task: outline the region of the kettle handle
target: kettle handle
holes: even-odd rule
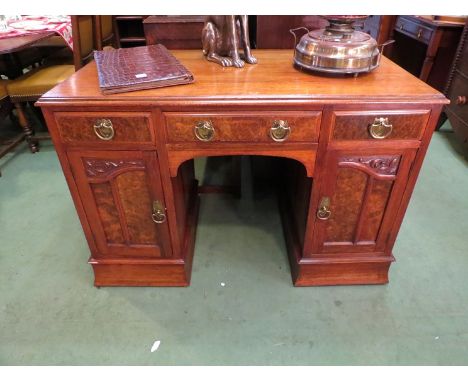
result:
[[[309,29],[305,27],[297,27],[299,28],[290,29],[289,31],[294,37],[294,48],[296,47],[297,41],[297,36],[295,32],[295,31],[299,30],[304,29],[308,32],[306,33],[310,33]]]
[[[387,40],[387,41],[379,45],[378,46],[381,56],[383,53],[384,47],[391,44],[395,42],[395,40]]]
[[[377,46],[377,48],[379,51],[378,64],[380,63],[380,59],[383,54],[384,47],[391,44],[395,42],[395,40],[387,40],[387,41]],[[369,59],[369,72],[371,68],[371,61],[372,53],[371,51],[371,55]]]

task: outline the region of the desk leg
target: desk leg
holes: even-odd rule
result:
[[[427,49],[426,54],[422,68],[419,77],[422,81],[427,82],[428,79],[433,66],[435,57],[437,53],[440,43],[442,35],[442,30],[436,30],[433,35]]]

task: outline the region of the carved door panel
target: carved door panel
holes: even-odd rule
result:
[[[93,151],[68,152],[69,159],[84,207],[87,219],[91,227],[99,254],[92,254],[113,258],[158,258],[171,256],[170,242],[157,156],[155,152],[112,151],[107,152]]]
[[[372,150],[371,154],[367,151],[352,151],[336,150],[328,153],[326,161],[326,173],[321,183],[319,202],[316,211],[314,247],[314,253],[344,253],[383,252],[395,218],[404,190],[415,151],[409,150],[394,152],[387,150]]]

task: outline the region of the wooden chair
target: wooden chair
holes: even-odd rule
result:
[[[114,20],[112,15],[94,15],[95,42],[96,50],[102,50],[108,48],[115,48]]]
[[[95,25],[94,16],[88,15],[80,15],[78,16],[71,16],[73,42],[74,48],[72,52],[68,46],[49,56],[44,62],[45,65],[58,65],[67,64],[74,65],[76,70],[80,69],[85,64],[93,58],[93,50],[97,48],[94,40],[95,38]]]
[[[75,69],[78,70],[88,62],[93,59],[93,51],[98,48],[95,43],[95,23],[94,16],[88,15],[82,15],[80,16],[71,16],[74,52],[73,56],[74,60]]]
[[[11,114],[13,107],[8,95],[6,85],[8,81],[0,80],[0,125],[6,117]],[[21,132],[12,138],[2,142],[0,149],[0,158],[7,154],[11,150],[25,139],[25,135],[24,132]],[[1,171],[0,174],[1,177]]]
[[[7,91],[11,100],[14,104],[18,117],[19,123],[23,129],[31,152],[34,153],[39,150],[39,139],[51,139],[48,134],[41,137],[35,137],[33,128],[27,118],[24,107],[25,102],[35,102],[46,92],[70,76],[92,58],[94,49],[94,25],[92,16],[72,16],[72,28],[74,48],[73,53],[73,65],[64,64],[58,65],[47,65],[36,68],[16,79],[7,82]]]
[[[51,66],[35,68],[17,79],[9,81],[7,85],[7,91],[11,100],[14,104],[17,114],[19,122],[25,134],[26,140],[32,153],[39,151],[38,142],[38,138],[34,136],[34,131],[27,118],[24,106],[25,102],[35,102],[46,92],[73,74],[75,71],[74,65],[54,65]],[[46,139],[50,137],[46,136],[41,138]]]

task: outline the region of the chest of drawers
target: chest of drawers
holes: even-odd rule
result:
[[[393,258],[392,249],[434,128],[442,107],[447,101],[444,96],[384,58],[380,67],[372,73],[357,77],[323,77],[298,71],[291,65],[291,51],[258,50],[259,64],[241,69],[223,68],[206,62],[198,51],[177,51],[173,52],[194,74],[196,82],[190,85],[104,96],[99,91],[95,65],[91,63],[41,98],[40,102],[88,242],[97,286],[130,285],[168,286],[187,286],[190,282],[198,208],[197,182],[194,176],[193,157],[222,155],[259,155],[288,158],[277,171],[284,186],[279,199],[293,282],[297,286],[351,284],[379,284],[388,282],[388,271]]]
[[[464,148],[468,153],[468,18],[465,25],[451,70],[445,93],[451,102],[445,109],[445,113],[448,117],[453,128],[456,136]]]

